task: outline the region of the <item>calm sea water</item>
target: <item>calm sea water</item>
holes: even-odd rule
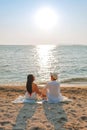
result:
[[[24,46],[19,46],[15,45],[11,46],[4,45],[6,46],[1,45],[0,48],[0,84],[21,84],[26,82],[27,75],[31,73],[34,74],[36,78],[36,82],[42,83],[45,82],[49,81],[50,77],[50,72],[58,72],[59,74],[59,81],[63,83],[87,83],[87,46],[78,46],[74,45],[70,46],[62,46],[50,45],[46,45],[30,46],[32,45]]]

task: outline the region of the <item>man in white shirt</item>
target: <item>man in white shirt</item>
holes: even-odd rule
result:
[[[50,74],[51,78],[51,81],[47,83],[46,87],[47,93],[47,98],[49,103],[56,103],[60,101],[60,97],[62,96],[60,92],[60,83],[57,81],[56,81],[58,78],[58,74],[56,73],[52,73]]]

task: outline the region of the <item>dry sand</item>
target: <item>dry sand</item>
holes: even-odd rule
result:
[[[62,94],[73,100],[72,102],[63,103],[55,104],[50,104],[46,103],[42,104],[27,104],[29,103],[23,104],[13,104],[11,101],[15,100],[19,95],[24,95],[25,91],[25,87],[5,86],[0,86],[0,130],[87,130],[87,87],[83,87],[77,88],[79,87],[62,87],[61,90]]]

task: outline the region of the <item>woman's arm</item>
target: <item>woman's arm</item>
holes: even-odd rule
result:
[[[34,92],[35,92],[40,95],[41,95],[41,92],[40,92],[38,87],[35,83],[34,86]]]
[[[42,91],[42,96],[45,97],[46,97],[47,89],[48,88],[43,88]]]
[[[47,90],[46,88],[42,89],[41,88],[41,92],[39,89],[37,85],[35,83],[34,86],[34,92],[35,92],[40,96],[43,98],[46,98],[46,94]]]

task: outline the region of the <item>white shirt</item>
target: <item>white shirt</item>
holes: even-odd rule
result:
[[[54,103],[58,102],[61,96],[60,90],[60,86],[59,82],[58,82],[56,80],[48,82],[46,86],[47,90],[47,94],[48,102],[49,102],[52,103],[50,102]]]

